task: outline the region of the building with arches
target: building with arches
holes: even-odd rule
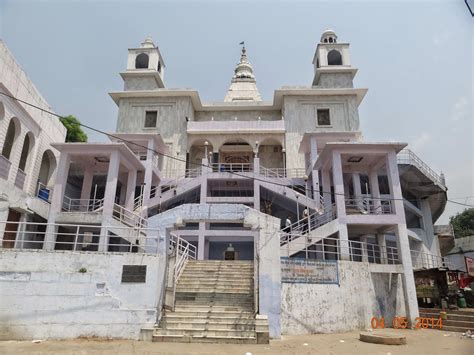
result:
[[[353,86],[357,70],[350,61],[349,43],[340,42],[334,31],[326,30],[317,43],[313,60],[314,75],[309,86],[285,86],[274,91],[272,102],[262,101],[253,67],[243,46],[223,102],[203,102],[195,89],[166,87],[164,77],[165,62],[158,47],[149,36],[139,47],[129,49],[122,90],[109,93],[118,108],[116,131],[108,143],[50,143],[47,149],[37,149],[41,135],[20,131],[22,117],[16,116],[1,125],[5,137],[0,164],[0,175],[10,182],[24,185],[27,192],[34,193],[34,187],[55,185],[44,225],[28,225],[28,233],[11,233],[3,242],[15,247],[70,252],[72,261],[89,252],[107,259],[126,253],[157,256],[157,279],[139,289],[149,297],[145,306],[140,293],[125,301],[148,313],[134,314],[126,332],[120,332],[120,321],[109,328],[94,329],[94,335],[136,337],[161,341],[267,342],[284,334],[338,331],[367,328],[373,316],[385,317],[389,323],[395,316],[404,316],[411,323],[419,316],[414,274],[418,268],[446,268],[432,225],[444,210],[448,195],[445,181],[401,142],[364,142],[358,108],[368,89]],[[93,285],[95,295],[122,297],[134,292],[132,287],[120,287],[129,276],[133,282],[147,282],[139,272],[128,274],[130,260],[123,256],[121,282],[113,279],[109,289],[100,282]],[[36,152],[36,173],[23,178],[30,152]],[[353,298],[354,292],[366,296],[363,300]],[[77,337],[81,330],[69,328]],[[0,105],[0,114],[5,115],[5,107]]]
[[[66,129],[56,117],[31,107],[4,95],[0,95],[0,220],[15,222],[46,222],[49,214],[49,204],[50,192],[54,185],[54,180],[59,152],[50,145],[54,142],[64,142],[66,134]],[[24,72],[4,43],[0,40],[0,91],[6,94],[36,105],[47,110],[52,111],[50,106]],[[14,246],[13,242],[7,241],[17,229],[18,223],[0,224],[0,235],[3,241],[3,247]],[[4,229],[9,230],[4,237]]]

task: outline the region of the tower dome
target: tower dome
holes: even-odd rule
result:
[[[252,66],[249,62],[246,54],[246,50],[245,47],[242,47],[242,51],[240,61],[237,65],[235,69],[235,73],[233,77],[233,79],[255,79],[255,77],[253,73],[253,68]]]
[[[337,43],[337,36],[333,30],[329,29],[328,29],[324,31],[321,36],[320,43]]]

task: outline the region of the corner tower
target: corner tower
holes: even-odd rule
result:
[[[166,87],[164,86],[164,71],[165,65],[158,47],[154,43],[151,37],[148,36],[139,48],[130,48],[128,51],[128,56],[127,67],[125,72],[120,73],[124,81],[124,91],[137,90],[152,90]]]
[[[235,73],[233,77],[228,91],[224,99],[224,102],[246,102],[250,101],[257,102],[262,100],[257,87],[252,65],[249,62],[246,53],[245,45],[242,49],[240,61],[237,65],[234,71]]]
[[[313,60],[314,70],[315,73],[312,85],[327,88],[353,88],[353,79],[358,69],[351,67],[349,51],[349,43],[338,43],[338,38],[334,31],[330,30],[325,30],[321,36],[320,42],[318,43]]]

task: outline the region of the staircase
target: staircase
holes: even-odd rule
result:
[[[189,260],[186,265],[176,287],[174,311],[166,310],[160,322],[159,327],[155,329],[152,340],[156,342],[195,342],[218,343],[240,343],[257,344],[256,324],[254,309],[253,277],[254,273],[253,261],[227,261],[209,260],[203,261]]]
[[[466,311],[468,310],[446,310],[447,314],[447,319],[442,321],[442,330],[444,331],[465,332],[469,330],[474,333],[474,310]],[[419,308],[420,317],[432,319],[431,318],[439,319],[440,315],[441,309],[431,308]]]

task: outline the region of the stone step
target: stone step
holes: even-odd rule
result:
[[[442,331],[463,332],[461,333],[463,333],[469,330],[472,332],[470,333],[474,333],[474,326],[472,327],[463,327],[449,326],[445,326],[443,323]]]
[[[454,314],[448,313],[447,316],[447,320],[459,321],[472,322],[474,323],[474,315]],[[431,318],[439,319],[440,315],[439,313],[434,313],[420,312],[420,317]]]
[[[459,315],[474,316],[474,310],[465,310],[459,309],[461,310],[445,310],[437,308],[419,308],[419,312],[422,313],[435,313],[439,314],[442,311],[446,311],[446,312],[448,315],[453,314]]]
[[[253,291],[253,287],[247,286],[238,287],[234,286],[213,286],[215,287],[209,285],[197,286],[182,285],[178,284],[175,292],[186,293],[207,293],[211,294],[222,293],[248,294],[251,294]]]
[[[187,279],[179,279],[178,284],[178,285],[182,285],[193,286],[191,285],[204,286],[208,285],[211,286],[243,286],[247,287],[249,286],[253,286],[254,283],[253,280],[247,280],[231,281],[223,279],[221,280],[217,280]]]
[[[202,306],[191,304],[181,304],[177,303],[175,306],[175,312],[186,312],[190,311],[195,312],[207,312],[205,313],[214,312],[224,312],[222,313],[228,312],[232,313],[239,312],[245,312],[246,307],[240,307],[234,304],[230,306],[224,305],[206,305]],[[253,310],[248,311],[253,313]]]
[[[253,261],[251,260],[190,260],[189,263],[192,264],[252,264],[253,266]]]
[[[169,329],[159,328],[155,330],[155,335],[176,335],[199,336],[220,336],[243,337],[255,337],[255,331],[246,331],[227,329],[219,329],[207,330],[204,326],[200,328],[177,328]]]
[[[153,335],[152,340],[154,342],[168,342],[191,343],[209,343],[232,344],[257,344],[256,336],[250,337],[245,337],[213,336],[193,336],[171,335]]]
[[[240,300],[248,298],[253,299],[253,290],[244,290],[232,292],[232,290],[226,290],[224,289],[217,291],[214,289],[210,289],[206,291],[202,290],[203,291],[198,291],[194,290],[190,291],[186,291],[185,289],[181,289],[177,288],[176,293],[176,298],[190,297],[201,298],[227,299],[233,299]]]
[[[203,329],[206,331],[222,330],[237,331],[255,331],[255,322],[250,323],[246,323],[226,322],[228,323],[220,322],[195,322],[191,321],[187,322],[179,321],[172,321],[166,320],[159,324],[168,330],[181,329]]]
[[[197,322],[204,322],[209,321],[226,323],[231,321],[248,322],[254,322],[254,318],[253,313],[247,312],[244,314],[240,314],[237,312],[232,313],[230,312],[226,313],[220,312],[215,313],[183,312],[171,312],[164,315],[163,320],[173,320],[178,321],[189,322],[194,320]]]
[[[193,270],[185,269],[182,274],[182,276],[191,277],[220,277],[239,278],[243,278],[248,279],[253,278],[254,274],[253,272],[242,271],[238,271],[216,270],[211,271],[201,270]]]
[[[211,306],[213,307],[217,306],[222,307],[231,307],[236,306],[240,309],[244,309],[248,311],[253,311],[254,307],[253,300],[245,302],[239,302],[238,304],[234,301],[230,300],[226,301],[217,301],[217,302],[206,300],[198,300],[200,301],[186,299],[182,300],[177,300],[174,307],[180,308],[188,306],[189,307],[207,307]]]

